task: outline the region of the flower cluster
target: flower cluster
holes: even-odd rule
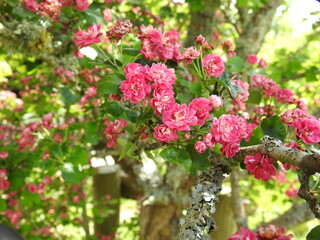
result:
[[[128,33],[131,33],[132,29],[131,30],[132,26],[130,20],[126,20],[122,21],[123,20],[117,20],[116,24],[114,25],[109,26],[108,30],[106,33],[107,38],[112,42],[116,43],[120,41],[122,37]]]
[[[224,69],[224,64],[222,60],[219,55],[213,54],[209,54],[205,56],[202,61],[202,65],[207,77],[218,77],[223,73]]]
[[[243,90],[243,93],[238,93],[237,97],[233,99],[233,101],[234,107],[235,107],[239,110],[245,111],[246,109],[246,108],[243,102],[247,101],[249,96],[249,84],[241,81],[242,80],[234,80],[234,83],[238,86]]]
[[[10,184],[10,182],[6,179],[7,177],[7,173],[6,169],[0,169],[0,189],[5,190],[7,190],[9,188]]]
[[[124,133],[124,129],[127,125],[127,124],[126,120],[122,119],[118,119],[113,122],[107,119],[105,119],[104,123],[107,127],[104,132],[108,141],[107,146],[107,147],[112,148],[116,143],[117,139],[119,135]]]
[[[102,42],[101,41],[100,36],[102,35],[101,30],[101,25],[99,24],[95,24],[91,26],[90,25],[87,31],[83,31],[81,30],[79,31],[75,34],[72,36],[77,39],[73,41],[75,42],[74,43],[81,48],[86,47],[94,43]]]
[[[140,29],[142,30],[138,35],[138,39],[142,40],[141,47],[141,52],[145,57],[147,59],[151,59],[157,61],[161,59],[164,60],[173,60],[178,62],[182,60],[182,56],[180,52],[181,44],[179,41],[180,36],[178,32],[172,31],[167,32],[163,33],[158,29],[154,28],[150,25],[146,27],[143,24]]]
[[[210,132],[204,137],[204,141],[209,148],[213,147],[218,143],[222,145],[222,154],[229,158],[234,156],[239,149],[241,140],[245,139],[247,142],[252,134],[253,126],[252,124],[248,124],[244,118],[231,115],[222,115],[219,119],[215,119],[212,123],[212,127]]]
[[[266,62],[262,57],[259,61],[258,58],[256,55],[248,55],[247,60],[248,63],[252,65],[258,64],[259,66],[259,67],[263,68],[267,67],[267,63]]]
[[[260,179],[263,181],[268,181],[271,177],[276,175],[277,171],[275,167],[272,163],[274,162],[274,159],[270,158],[266,155],[260,154],[262,153],[257,153],[253,156],[249,156],[251,155],[246,156],[245,159],[244,163],[246,164],[246,168],[256,179]]]
[[[300,109],[295,109],[293,110],[288,110],[282,114],[280,118],[282,122],[283,122],[289,126],[292,126],[296,131],[297,136],[301,139],[307,144],[313,145],[312,144],[320,142],[320,120],[315,118],[315,117],[304,112]]]
[[[273,225],[269,225],[265,227],[261,226],[256,233],[249,230],[248,229],[240,228],[240,230],[229,237],[227,240],[289,240],[291,239],[295,236],[291,234],[285,236],[285,228],[277,228],[277,227]]]
[[[21,111],[23,108],[23,102],[19,97],[18,99],[16,93],[15,93],[8,90],[6,91],[0,91],[0,108],[6,108],[11,110],[15,112]]]

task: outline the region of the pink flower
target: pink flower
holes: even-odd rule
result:
[[[8,190],[9,186],[10,186],[10,182],[6,180],[0,180],[0,189],[4,190]]]
[[[227,240],[257,240],[256,236],[255,236],[254,232],[251,231],[247,229],[241,228],[240,227],[240,231],[237,232],[230,236]]]
[[[62,134],[60,133],[56,133],[54,134],[53,135],[53,141],[55,141],[57,143],[62,143],[63,139]]]
[[[223,73],[224,69],[224,64],[222,60],[218,55],[214,54],[209,54],[205,56],[202,61],[202,65],[206,74],[206,76],[210,77],[215,76],[213,77],[218,77]]]
[[[53,122],[52,124],[52,120],[53,114],[51,113],[47,113],[49,114],[44,115],[43,120],[42,122],[44,127],[48,129],[53,129],[54,127]]]
[[[89,6],[89,2],[86,0],[75,0],[76,4],[76,8],[78,11],[82,11],[87,10]]]
[[[294,95],[292,91],[289,89],[285,89],[279,88],[277,92],[275,94],[275,98],[276,98],[278,102],[291,103],[295,102],[294,101],[293,95]]]
[[[124,129],[127,125],[127,121],[123,119],[118,119],[113,122],[107,119],[106,118],[104,123],[107,127],[105,131],[104,132],[108,141],[107,146],[107,147],[112,148],[116,143],[118,136],[124,133]]]
[[[0,159],[6,159],[9,155],[8,151],[1,151],[0,154]]]
[[[97,87],[95,86],[91,86],[93,87],[89,87],[85,92],[85,96],[88,98],[91,98],[96,96],[97,94]]]
[[[174,141],[178,139],[178,134],[177,136],[176,130],[169,127],[165,124],[163,124],[155,127],[155,131],[153,136],[157,139],[164,142],[170,142],[171,140],[175,140]]]
[[[112,20],[112,14],[110,10],[111,9],[105,9],[103,12],[103,16],[106,22],[111,22]]]
[[[269,225],[265,227],[260,226],[257,232],[257,239],[260,240],[289,240],[295,236],[291,234],[286,236],[284,235],[285,233],[285,228],[277,228],[277,227],[273,225]]]
[[[228,158],[230,158],[234,156],[238,151],[240,147],[240,144],[238,143],[225,143],[224,145],[223,143],[221,150],[222,154]]]
[[[163,123],[167,124],[169,127],[175,129],[179,131],[189,131],[191,125],[196,125],[197,121],[198,121],[196,116],[195,118],[195,111],[192,109],[188,108],[186,104],[178,105],[180,104],[174,104],[171,109],[169,109],[164,112],[163,111],[162,119]]]
[[[32,193],[37,193],[38,189],[37,185],[33,184],[29,184],[28,187],[29,192]]]
[[[207,149],[207,147],[205,143],[201,141],[197,141],[194,146],[194,149],[199,153],[204,153]]]
[[[38,10],[39,5],[37,1],[35,0],[24,0],[24,4],[26,8],[27,9],[32,12],[37,12]]]
[[[261,58],[259,61],[259,63],[258,63],[261,68],[266,68],[267,66],[267,64],[265,60]]]
[[[132,74],[130,75],[140,74],[144,74],[142,75],[146,74],[146,67],[145,67],[138,63],[129,63],[124,69],[126,75]]]
[[[7,175],[7,173],[6,169],[0,169],[0,180],[4,180]]]
[[[312,144],[320,142],[320,120],[315,119],[299,118],[300,119],[296,119],[292,125],[296,130],[296,132],[297,136],[303,140],[306,144],[312,145]]]
[[[130,100],[131,103],[137,103],[146,98],[149,97],[151,90],[151,85],[147,83],[145,79],[145,75],[141,74],[126,74],[126,80],[121,83],[120,88],[121,92],[123,93],[125,101],[126,100]]]
[[[203,137],[203,139],[208,148],[213,148],[216,144],[218,142],[216,142],[214,137],[213,134],[209,133],[207,134],[205,134],[207,135]]]
[[[197,99],[193,99],[191,103],[189,104],[189,108],[195,110],[195,116],[196,116],[198,120],[197,125],[198,125],[202,126],[205,122],[205,119],[210,118],[210,114],[208,113],[212,110],[212,106],[210,100],[205,98],[195,98]]]
[[[74,43],[81,48],[86,47],[94,43],[98,43],[101,42],[100,36],[103,34],[100,32],[101,28],[101,24],[95,24],[91,26],[90,26],[87,31],[79,31],[75,34],[72,36],[76,38],[76,40],[74,40]]]
[[[151,82],[154,82],[155,84],[156,85],[161,84],[165,84],[171,87],[172,84],[175,84],[176,80],[175,72],[173,68],[168,69],[166,65],[162,63],[153,64],[155,63],[153,63],[150,69],[148,66],[146,69],[147,76],[146,74],[146,79]]]
[[[108,27],[108,31],[106,31],[106,35],[111,42],[115,42],[116,43],[120,41],[122,37],[126,35],[127,33],[131,33],[132,29],[132,22],[131,24],[130,20],[117,20],[116,24]]]
[[[297,194],[299,190],[298,188],[294,188],[291,186],[290,188],[285,191],[285,193],[289,198],[293,198],[298,196]]]
[[[245,111],[246,109],[245,105],[242,103],[248,100],[249,92],[249,84],[241,81],[242,80],[236,80],[233,82],[243,90],[243,93],[238,92],[238,93],[237,97],[233,99],[233,104],[239,107],[240,110]]]
[[[210,101],[213,108],[219,108],[223,105],[223,101],[221,97],[216,95],[211,95],[209,98]]]
[[[80,201],[79,195],[78,197],[77,195],[73,197],[72,201],[75,203],[79,203]]]
[[[155,98],[150,99],[149,104],[153,107],[155,114],[160,114],[175,103],[174,94],[173,90],[170,88],[165,84],[159,84],[157,88],[153,91],[153,97]]]
[[[261,153],[257,153],[253,156],[246,156],[245,159],[244,163],[246,164],[246,168],[256,179],[260,179],[263,181],[268,181],[271,177],[276,175],[277,174],[277,170],[276,169],[272,163],[274,162],[274,159],[268,157],[268,156],[260,154]]]
[[[247,61],[248,63],[253,65],[257,63],[258,59],[256,55],[248,55]]]
[[[296,119],[304,117],[306,115],[300,110],[302,109],[296,109],[292,110],[290,109],[280,115],[280,120],[284,123],[289,126],[292,126],[294,122]]]
[[[186,48],[184,53],[183,54],[183,58],[186,64],[191,64],[193,59],[194,59],[198,58],[201,53],[201,50],[197,50],[193,45],[192,47]]]

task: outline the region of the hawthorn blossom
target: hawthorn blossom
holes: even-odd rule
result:
[[[98,43],[101,42],[100,36],[102,35],[101,30],[101,24],[93,24],[91,27],[90,25],[87,31],[86,31],[81,30],[72,36],[77,39],[73,41],[75,42],[74,43],[81,48],[86,47],[94,43]]]
[[[193,99],[189,105],[189,108],[195,110],[195,116],[196,116],[198,120],[197,125],[201,126],[205,123],[205,119],[210,118],[210,114],[209,113],[212,109],[211,101],[209,99],[203,98],[195,98],[197,99]]]
[[[202,61],[202,65],[206,74],[207,77],[213,77],[211,76],[218,77],[223,73],[224,69],[224,64],[222,60],[218,55],[214,54],[209,54],[205,56]]]
[[[300,118],[298,119],[296,119],[292,125],[296,130],[296,132],[297,136],[303,140],[306,144],[312,145],[315,143],[316,143],[320,142],[320,120],[316,119]]]
[[[240,145],[239,143],[225,143],[222,145],[221,152],[222,154],[228,158],[231,158],[232,157],[239,151]]]
[[[127,33],[131,33],[132,29],[132,22],[131,24],[130,20],[117,20],[116,24],[108,27],[108,32],[107,30],[106,35],[111,42],[115,42],[116,43],[120,41],[122,37],[126,35]]]
[[[2,159],[6,159],[9,155],[8,151],[1,151],[0,154],[0,161]]]
[[[160,84],[153,92],[153,98],[149,100],[149,104],[151,105],[154,110],[155,114],[160,114],[164,111],[169,108],[175,103],[174,94],[173,90],[170,88],[165,84]]]
[[[292,126],[295,120],[299,118],[303,118],[305,117],[305,113],[300,109],[296,108],[298,109],[293,109],[295,110],[290,109],[286,111],[280,115],[280,120],[284,123],[289,126]]]
[[[200,141],[197,141],[194,146],[194,149],[199,153],[203,153],[207,150],[207,146],[204,142]]]
[[[240,110],[245,111],[246,109],[245,105],[242,103],[248,100],[249,94],[249,84],[241,81],[242,80],[234,80],[234,83],[238,86],[243,90],[243,93],[238,92],[237,97],[233,99],[233,104],[237,106]]]
[[[79,11],[83,11],[87,10],[89,6],[89,2],[86,0],[75,0],[76,4],[76,9]]]
[[[154,82],[156,87],[159,84],[166,84],[172,88],[171,85],[176,83],[176,79],[175,72],[173,68],[168,69],[167,65],[166,65],[162,63],[156,63],[158,64],[153,63],[151,67],[146,67],[146,79],[151,82]]]
[[[180,104],[174,104],[171,109],[169,109],[163,112],[162,119],[163,123],[167,124],[169,127],[175,129],[179,131],[188,131],[190,130],[190,126],[195,125],[196,125],[198,120],[196,116],[195,117],[195,112],[194,110],[189,108],[186,104],[178,105]]]
[[[293,238],[295,236],[292,234],[290,234],[286,236],[284,235],[285,233],[285,228],[279,228],[273,225],[269,225],[265,227],[260,226],[258,230],[256,235],[258,240],[289,240]]]
[[[103,12],[103,16],[106,22],[111,22],[112,20],[112,14],[110,10],[111,9],[105,9]]]
[[[183,56],[183,58],[186,64],[191,64],[193,59],[194,59],[198,58],[202,51],[200,50],[198,50],[193,46],[190,47],[185,49],[185,50],[182,56]]]
[[[274,162],[274,159],[270,158],[266,155],[262,155],[261,153],[257,153],[253,156],[246,156],[245,159],[244,163],[246,164],[246,168],[256,179],[260,179],[263,181],[268,181],[271,177],[276,175],[277,171],[275,167],[272,163]]]
[[[253,65],[257,63],[258,59],[256,55],[248,55],[247,60],[248,63]]]
[[[161,141],[166,142],[170,142],[172,140],[174,141],[178,139],[178,134],[177,136],[176,130],[171,128],[165,124],[163,124],[155,127],[155,131],[153,135],[154,137],[155,138]]]
[[[24,0],[24,5],[26,8],[27,9],[32,12],[37,12],[38,10],[39,3],[35,0]]]
[[[212,133],[207,133],[203,138],[204,142],[208,148],[213,148],[216,144],[217,143]]]
[[[258,63],[261,68],[266,68],[267,67],[267,63],[262,57],[259,61],[259,63]]]
[[[216,95],[211,95],[209,98],[211,104],[213,108],[219,108],[223,105],[223,101],[221,97]]]
[[[206,38],[201,35],[194,37],[194,41],[195,41],[197,45],[202,45],[207,41]]]
[[[118,136],[124,133],[124,128],[128,125],[126,120],[122,119],[117,119],[113,122],[107,119],[105,119],[104,123],[107,127],[104,132],[108,141],[107,146],[107,147],[112,148],[116,143]]]
[[[276,98],[278,102],[291,103],[295,102],[294,101],[293,95],[294,95],[292,91],[289,89],[285,89],[279,88],[277,92],[275,94],[275,98]]]
[[[254,232],[251,231],[247,229],[243,228],[240,227],[240,230],[229,237],[227,240],[257,240],[257,239]]]

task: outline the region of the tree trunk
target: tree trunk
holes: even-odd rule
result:
[[[119,169],[115,166],[104,166],[98,168],[99,173],[93,177],[93,192],[95,201],[101,202],[102,199],[107,199],[105,198],[108,194],[111,198],[112,202],[107,205],[108,209],[113,210],[113,213],[108,215],[108,217],[104,219],[102,223],[94,221],[94,226],[95,234],[96,236],[109,235],[115,232],[116,228],[119,224],[120,200],[120,176]]]
[[[220,0],[202,0],[204,6],[202,10],[197,11],[193,11],[191,4],[190,6],[190,13],[191,17],[187,35],[184,46],[187,47],[194,45],[194,37],[200,35],[200,34],[210,40],[213,34],[215,23],[215,14],[216,8],[217,10],[220,5]]]
[[[277,8],[283,0],[271,0],[266,3],[266,5],[255,12],[251,14],[244,8],[238,8],[240,17],[241,28],[242,30],[239,36],[235,41],[236,45],[236,51],[237,55],[244,59],[250,54],[257,54],[261,48],[266,35],[270,28]]]

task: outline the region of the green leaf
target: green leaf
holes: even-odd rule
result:
[[[190,144],[188,145],[187,145],[186,149],[188,152],[192,161],[192,164],[190,170],[191,175],[194,176],[196,175],[197,171],[203,171],[207,170],[210,165],[210,163],[208,159],[209,155],[209,151],[202,153],[201,154],[195,151],[194,146],[194,144]]]
[[[178,148],[179,147],[170,146],[166,148],[159,153],[162,158],[167,161],[181,165],[183,165],[186,170],[186,171],[190,172],[192,164],[192,162],[189,154],[186,150]]]
[[[98,126],[96,122],[86,122],[84,126],[85,133],[84,140],[87,143],[92,143],[90,144],[94,145],[98,144],[99,139],[98,132]]]
[[[20,203],[22,206],[26,206],[30,207],[34,205],[35,204],[40,203],[41,201],[40,195],[36,193],[32,193],[27,190],[26,190],[22,192],[22,197],[21,195]]]
[[[319,240],[320,238],[320,225],[319,225],[315,227],[307,234],[306,239],[307,240]]]
[[[84,165],[88,163],[88,155],[86,151],[80,146],[76,146],[74,150],[72,156],[71,154],[70,161],[71,163]]]
[[[120,161],[121,160],[126,156],[132,156],[133,151],[137,149],[136,145],[135,144],[134,145],[132,141],[128,141],[122,150],[121,155],[120,155],[118,160]]]
[[[249,97],[247,101],[247,103],[258,104],[261,102],[262,98],[262,93],[259,91],[250,91]]]
[[[0,212],[5,212],[7,208],[6,201],[4,199],[0,198]]]
[[[125,79],[125,76],[121,74],[112,73],[114,74],[109,74],[105,77],[99,80],[98,83],[98,87],[97,91],[100,93],[105,94],[116,94],[120,93],[120,88],[119,88],[121,84],[123,79]]]
[[[287,125],[281,122],[280,117],[277,115],[273,115],[271,118],[267,119],[268,118],[263,119],[262,123],[261,124],[261,129],[264,134],[274,138],[279,138],[283,143],[287,135]]]
[[[122,50],[122,54],[132,56],[136,56],[140,54],[142,52],[138,49],[132,48],[123,48]]]
[[[125,113],[129,121],[133,122],[131,123],[136,123],[140,113],[136,111],[128,109],[127,110],[126,108]]]
[[[105,106],[105,111],[115,117],[118,117],[122,115],[125,110],[121,104],[117,101],[111,101],[113,102],[108,102]]]
[[[228,88],[230,94],[232,98],[236,98],[238,94],[238,92],[241,93],[243,93],[243,89],[237,85],[233,83],[233,81],[231,79],[231,73],[225,71],[224,73],[217,78],[217,80],[219,83],[227,88]]]
[[[229,59],[228,64],[230,68],[231,73],[232,72],[236,72],[238,73],[240,72],[245,68],[245,64],[243,60],[238,56],[234,56]]]
[[[66,182],[71,184],[75,184],[79,183],[82,179],[83,177],[83,173],[79,171],[78,167],[70,163],[65,163],[62,167],[61,169],[62,177]]]
[[[77,103],[79,101],[79,97],[71,90],[67,88],[62,88],[60,91],[62,97],[62,101],[67,105],[71,105]]]
[[[249,142],[247,142],[243,139],[241,142],[240,146],[243,147],[250,146],[254,145],[261,144],[260,140],[264,135],[264,133],[262,131],[260,126],[256,128],[252,131],[252,136],[250,138]]]

